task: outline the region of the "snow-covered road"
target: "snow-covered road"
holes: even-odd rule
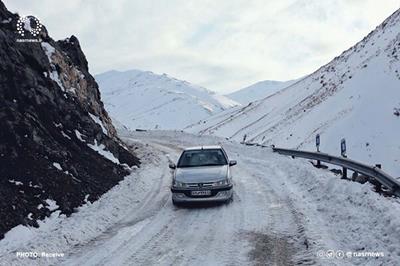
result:
[[[244,146],[213,137],[200,137],[177,132],[125,132],[123,139],[129,144],[141,144],[138,152],[147,162],[97,202],[82,207],[71,217],[56,217],[48,220],[38,229],[17,228],[0,241],[0,264],[103,265],[280,265],[303,264],[332,265],[367,265],[392,264],[400,259],[399,241],[400,237],[399,201],[385,198],[373,192],[370,185],[343,181],[328,171],[315,169],[305,160],[295,160],[274,154],[269,149]],[[169,160],[176,161],[182,148],[187,146],[222,143],[231,159],[239,161],[233,170],[234,182],[234,200],[228,204],[186,208],[173,206],[170,197],[171,174],[168,165]],[[15,252],[32,250],[51,252],[59,251],[65,254],[63,258],[20,259],[16,257]],[[327,258],[328,250],[348,252],[384,252],[384,257],[342,258]],[[24,241],[20,241],[21,234],[26,234]]]
[[[295,236],[301,237],[302,225],[289,199],[279,197],[264,178],[266,173],[252,169],[258,165],[239,165],[234,173],[235,179],[235,191],[233,203],[215,206],[199,206],[192,208],[178,208],[173,206],[170,199],[170,191],[171,175],[165,161],[163,159],[162,172],[154,184],[149,185],[149,191],[141,201],[142,205],[136,208],[119,223],[91,244],[77,249],[75,254],[69,254],[65,264],[70,265],[158,265],[243,265],[252,259],[271,264],[287,264],[291,259],[295,249],[303,249],[305,253],[307,248],[303,245],[295,247],[290,241]],[[156,144],[152,141],[152,147],[156,148],[174,160],[179,155],[180,149],[170,145]],[[266,247],[262,242],[266,241]]]

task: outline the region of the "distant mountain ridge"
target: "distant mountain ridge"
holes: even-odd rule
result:
[[[287,87],[297,81],[295,80],[284,81],[264,80],[266,81],[261,81],[249,86],[226,95],[229,98],[246,106],[250,102],[262,99],[271,95],[286,87]]]
[[[218,95],[202,87],[193,85],[188,82],[176,79],[165,74],[159,75],[149,71],[131,70],[122,72],[113,70],[95,76],[101,90],[106,109],[117,120],[124,125],[132,129],[181,129],[188,124],[193,123],[224,110],[239,104],[222,95]]]

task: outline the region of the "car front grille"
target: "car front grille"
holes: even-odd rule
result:
[[[214,182],[207,182],[205,183],[187,183],[187,187],[190,188],[206,188],[213,187]]]

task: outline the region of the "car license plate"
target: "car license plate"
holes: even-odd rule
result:
[[[191,195],[194,196],[207,196],[211,195],[211,191],[209,190],[200,190],[196,191],[191,191]]]

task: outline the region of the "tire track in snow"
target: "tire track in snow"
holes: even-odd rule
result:
[[[252,159],[245,159],[247,165],[253,165],[255,160],[259,165],[264,165],[264,168],[252,168],[252,174],[264,191],[262,193],[269,198],[264,202],[269,203],[269,208],[268,215],[271,222],[269,232],[270,235],[279,237],[271,239],[274,243],[272,252],[272,260],[276,262],[283,262],[281,257],[286,255],[282,254],[282,250],[287,252],[286,248],[282,248],[282,236],[290,243],[295,243],[296,252],[292,251],[293,255],[293,263],[311,265],[316,263],[313,258],[313,254],[308,250],[309,240],[306,234],[304,225],[305,223],[303,215],[298,211],[289,195],[284,195],[277,193],[277,188],[272,185],[268,180],[271,177],[265,177],[266,173],[270,174],[274,177],[279,177],[279,171],[273,163],[263,162],[258,162],[263,160],[251,158]]]
[[[136,236],[132,236],[131,238],[125,239],[111,247],[107,247],[106,252],[102,253],[97,250],[103,250],[103,244],[110,240],[113,240],[114,237],[118,237],[118,232],[125,228],[134,227],[136,224],[141,222],[156,214],[165,204],[169,200],[168,189],[170,181],[168,168],[165,167],[159,179],[154,183],[158,184],[153,189],[148,191],[140,201],[140,205],[135,205],[125,217],[98,237],[95,238],[83,245],[76,246],[74,251],[66,256],[68,259],[65,264],[68,265],[75,265],[78,260],[80,265],[96,265],[110,258],[117,257],[120,249]],[[167,164],[167,160],[163,159],[161,163]],[[138,182],[142,182],[140,179]]]

